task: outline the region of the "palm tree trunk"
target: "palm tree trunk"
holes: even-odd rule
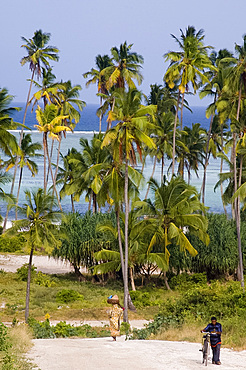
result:
[[[44,158],[44,193],[46,193],[47,189],[47,182],[46,165],[46,161],[47,163],[46,156],[47,150],[46,146],[47,140],[47,133],[43,133],[43,142]]]
[[[130,275],[131,286],[133,291],[136,291],[135,282],[134,280],[133,267],[130,267],[129,271]]]
[[[36,69],[35,67],[32,73],[31,79],[28,92],[26,103],[22,124],[25,125],[26,115],[27,115],[27,111],[29,104],[30,97],[33,81],[35,70]],[[11,188],[10,193],[12,196],[14,191],[15,180],[17,172],[19,157],[18,155],[17,155],[15,163],[14,171]],[[3,225],[3,233],[6,229],[7,221],[10,207],[7,207],[7,210]],[[23,135],[24,127],[21,128],[19,143],[19,147],[20,147],[23,139]]]
[[[52,180],[53,185],[53,189],[56,195],[56,196],[60,210],[62,211],[62,208],[61,203],[59,198],[59,194],[58,194],[55,181],[51,165],[51,160],[49,155],[48,146],[47,137],[47,133],[46,135],[46,152],[48,160],[48,163],[49,167]]]
[[[25,323],[28,323],[29,314],[29,310],[30,294],[30,288],[31,278],[32,260],[34,249],[32,245],[29,258],[28,271],[27,283],[26,294],[26,299],[25,316]]]
[[[126,157],[125,170],[125,184],[124,188],[125,208],[125,260],[124,287],[124,308],[125,306],[124,315],[124,322],[128,322],[128,293],[129,295],[128,288],[128,225],[129,211],[128,190],[128,160]]]
[[[97,198],[95,193],[93,192],[92,196],[93,204],[93,214],[97,213],[97,199],[95,198]]]
[[[163,183],[164,171],[164,154],[161,159],[161,183]]]
[[[91,195],[90,193],[89,198],[88,211],[92,210],[91,209],[91,206],[92,194]]]
[[[56,182],[57,176],[59,168],[59,161],[60,157],[61,145],[62,135],[60,135],[60,136],[57,152],[57,160],[55,173],[54,178],[56,184]]]
[[[54,140],[52,140],[52,143],[50,153],[50,157],[52,160],[53,152],[54,144]],[[47,174],[47,178],[46,181],[48,185],[49,175],[49,166],[48,168]]]
[[[180,124],[181,131],[183,128],[183,113],[184,101],[185,93],[182,94],[181,109]]]
[[[176,144],[176,132],[178,116],[179,105],[180,97],[180,91],[179,89],[178,95],[176,111],[174,124],[173,137],[173,142],[172,159],[172,176],[174,175],[175,163]]]
[[[22,168],[21,166],[20,171],[19,181],[17,194],[16,201],[16,209],[15,216],[15,220],[17,220],[18,214],[17,208],[18,204],[19,197],[21,185],[23,172],[23,166]]]
[[[101,133],[102,123],[102,112],[100,113],[99,122],[99,133]],[[102,96],[100,96],[100,107],[102,107]]]
[[[71,193],[71,200],[72,212],[75,213],[74,201],[73,196]]]
[[[151,177],[152,178],[153,178],[155,171],[157,159],[157,156],[155,156],[155,158],[152,172]],[[147,199],[150,187],[150,185],[149,183],[145,197],[145,199]]]
[[[209,163],[209,143],[211,135],[212,129],[212,125],[214,117],[214,116],[212,113],[210,123],[207,140],[206,146],[205,163],[204,168],[204,172],[202,186],[201,190],[202,198],[202,203],[205,204],[205,193],[206,179],[206,175],[207,167]]]
[[[166,271],[164,271],[163,274],[164,278],[164,282],[166,286],[167,290],[171,290],[170,286],[169,286],[166,274]]]
[[[223,196],[223,185],[221,181],[220,188],[221,192],[221,196],[224,212],[226,216],[226,219],[228,219],[227,211],[226,208]],[[221,124],[221,142],[222,154],[223,152],[223,124]],[[221,158],[220,169],[220,174],[224,173],[223,172],[223,158]]]
[[[124,265],[124,256],[122,244],[121,234],[120,221],[119,213],[119,209],[118,207],[115,211],[116,215],[117,225],[118,238],[119,248],[120,253],[121,265],[123,280],[124,281],[125,266]]]
[[[241,224],[240,215],[240,199],[236,197],[234,204],[235,211],[236,227],[237,232],[238,248],[239,265],[238,272],[238,279],[241,283],[241,287],[242,287],[244,292],[244,278],[243,271],[244,273],[243,264],[242,252],[241,241],[241,232],[240,228]],[[234,131],[233,136],[233,156],[234,178],[234,192],[238,191],[237,190],[237,176],[236,155],[236,134]],[[242,89],[240,85],[238,102],[237,115],[237,121],[239,121],[240,112],[241,98]],[[239,181],[241,181],[240,178]]]

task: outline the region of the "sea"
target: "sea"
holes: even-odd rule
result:
[[[65,138],[62,139],[61,146],[61,154],[66,155],[69,149],[73,147],[80,151],[80,137],[86,138],[90,141],[94,133],[98,132],[99,126],[99,119],[95,112],[99,107],[95,104],[89,104],[82,110],[80,122],[77,125],[73,133],[68,132]],[[219,178],[219,174],[220,160],[211,158],[207,171],[207,176],[205,200],[205,204],[211,212],[220,213],[224,212],[221,199],[220,188],[215,191],[214,188]],[[22,186],[19,203],[21,206],[25,201],[24,190],[29,190],[36,189],[43,186],[43,159],[38,156],[35,160],[38,165],[38,174],[32,178],[30,171],[24,167]],[[209,121],[205,115],[206,107],[199,106],[191,107],[192,113],[185,109],[183,120],[184,126],[192,127],[192,123],[200,123],[202,127],[208,129],[209,125]],[[42,143],[42,133],[39,133],[35,127],[36,122],[35,117],[35,112],[29,106],[28,110],[25,125],[32,130],[25,130],[25,132],[30,132],[32,136],[32,141]],[[197,189],[200,192],[203,175],[203,168],[200,166],[198,178],[195,173],[192,173],[191,182]],[[25,103],[16,103],[11,105],[18,107],[22,107],[21,111],[13,113],[13,121],[22,123],[24,113]],[[88,209],[88,203],[86,203],[82,194],[80,201],[75,203],[75,210],[81,213],[85,213]],[[153,167],[153,160],[149,157],[146,162],[146,167],[144,173],[145,179],[148,180],[151,175]],[[70,212],[71,208],[70,197],[65,197],[62,201],[62,207],[65,212]],[[154,178],[161,181],[161,165],[157,164]],[[6,209],[6,204],[0,201],[0,212],[4,218]],[[145,182],[142,186],[140,195],[144,198],[147,186]],[[102,131],[105,131],[107,126],[106,117],[104,117],[102,123]],[[57,147],[56,142],[52,160],[56,163]],[[14,209],[9,212],[9,222],[14,218]],[[10,191],[11,182],[3,187],[6,192]],[[165,160],[165,170],[167,171],[171,161]],[[16,195],[19,175],[17,173],[15,187],[15,193]],[[13,133],[19,139],[20,130],[14,130]],[[141,164],[139,164],[139,169],[141,168]]]

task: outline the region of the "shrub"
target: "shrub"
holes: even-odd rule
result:
[[[0,351],[6,351],[9,347],[9,345],[7,333],[7,329],[5,325],[1,322],[0,323]]]
[[[24,264],[23,266],[17,269],[17,274],[20,279],[20,280],[25,281],[27,281],[28,273],[28,264]],[[34,278],[36,274],[36,270],[37,268],[33,265],[32,264],[31,271],[31,277]]]
[[[55,335],[50,324],[50,323],[49,319],[47,319],[43,322],[38,321],[33,318],[29,318],[28,323],[31,328],[33,332],[33,334],[36,339],[40,339],[42,338],[46,339],[51,338],[55,338]]]
[[[65,304],[79,300],[83,300],[84,299],[83,295],[79,294],[77,291],[73,290],[64,289],[57,293],[56,298],[57,302],[62,303],[67,303]]]
[[[43,272],[38,272],[34,280],[35,283],[41,286],[48,287],[52,287],[57,285],[54,281],[50,279],[48,275],[41,273]]]
[[[23,234],[22,235],[21,233],[16,236],[12,237],[9,237],[5,235],[0,235],[0,251],[3,252],[14,253],[14,252],[23,250],[26,243],[26,240]]]

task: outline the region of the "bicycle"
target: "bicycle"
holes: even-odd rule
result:
[[[203,338],[204,338],[202,349],[202,364],[203,362],[206,367],[208,363],[208,359],[210,351],[210,334],[211,333],[207,332],[202,333],[204,334]]]

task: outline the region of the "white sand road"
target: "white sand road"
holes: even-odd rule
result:
[[[123,370],[130,370],[128,369],[141,370],[145,369],[151,370],[164,369],[181,370],[191,370],[204,369],[204,365],[201,364],[201,352],[199,352],[200,344],[183,342],[155,341],[151,340],[147,341],[125,341],[123,337],[114,342],[109,338],[85,339],[40,339],[34,340],[34,346],[28,354],[28,358],[34,362],[41,370],[93,370],[97,369],[104,370],[112,369]],[[219,367],[210,362],[206,368],[220,368],[224,370],[246,370],[246,351],[238,352],[222,348],[221,355],[222,365]]]

